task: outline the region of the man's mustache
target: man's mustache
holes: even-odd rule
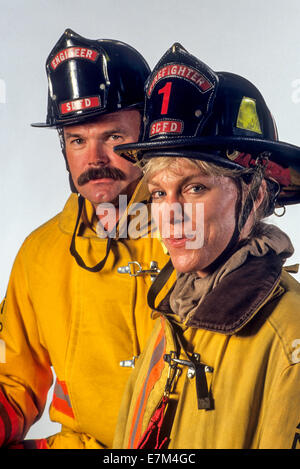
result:
[[[101,179],[107,178],[115,180],[123,180],[127,179],[123,171],[117,168],[111,167],[91,167],[86,171],[79,176],[77,180],[78,185],[81,186],[87,183],[92,180]]]

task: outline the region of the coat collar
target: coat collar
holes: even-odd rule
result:
[[[209,293],[195,312],[192,317],[187,317],[184,324],[188,327],[198,328],[226,334],[234,334],[244,327],[256,314],[265,303],[269,301],[273,296],[279,281],[282,269],[282,261],[279,256],[272,252],[262,257],[249,257],[245,263],[239,268],[229,274]],[[166,316],[172,312],[170,306],[169,301],[171,289],[163,300],[162,300],[157,309]]]

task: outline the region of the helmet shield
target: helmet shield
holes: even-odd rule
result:
[[[181,48],[181,54],[186,54],[184,63],[177,61],[173,51],[168,51],[156,67],[149,80],[146,87],[146,107],[144,133],[144,141],[154,142],[164,140],[168,138],[181,141],[185,138],[193,138],[202,131],[210,114],[217,90],[218,78],[216,74],[196,58],[192,61],[187,53]]]

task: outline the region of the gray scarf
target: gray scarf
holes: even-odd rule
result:
[[[260,222],[256,236],[250,239],[237,250],[233,254],[224,264],[211,274],[201,279],[195,272],[189,273],[179,273],[173,290],[170,296],[170,305],[173,312],[179,316],[181,320],[184,320],[188,313],[190,318],[208,293],[212,290],[231,272],[239,268],[246,260],[249,255],[257,257],[265,256],[272,249],[282,260],[283,265],[285,260],[293,254],[294,249],[288,236],[275,225],[268,224]]]

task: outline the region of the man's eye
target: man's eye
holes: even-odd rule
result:
[[[84,143],[84,140],[81,138],[77,138],[70,141],[70,143],[74,145],[79,145]]]
[[[120,140],[123,138],[119,135],[113,134],[115,135],[111,135],[110,138],[110,139],[115,142]]]

